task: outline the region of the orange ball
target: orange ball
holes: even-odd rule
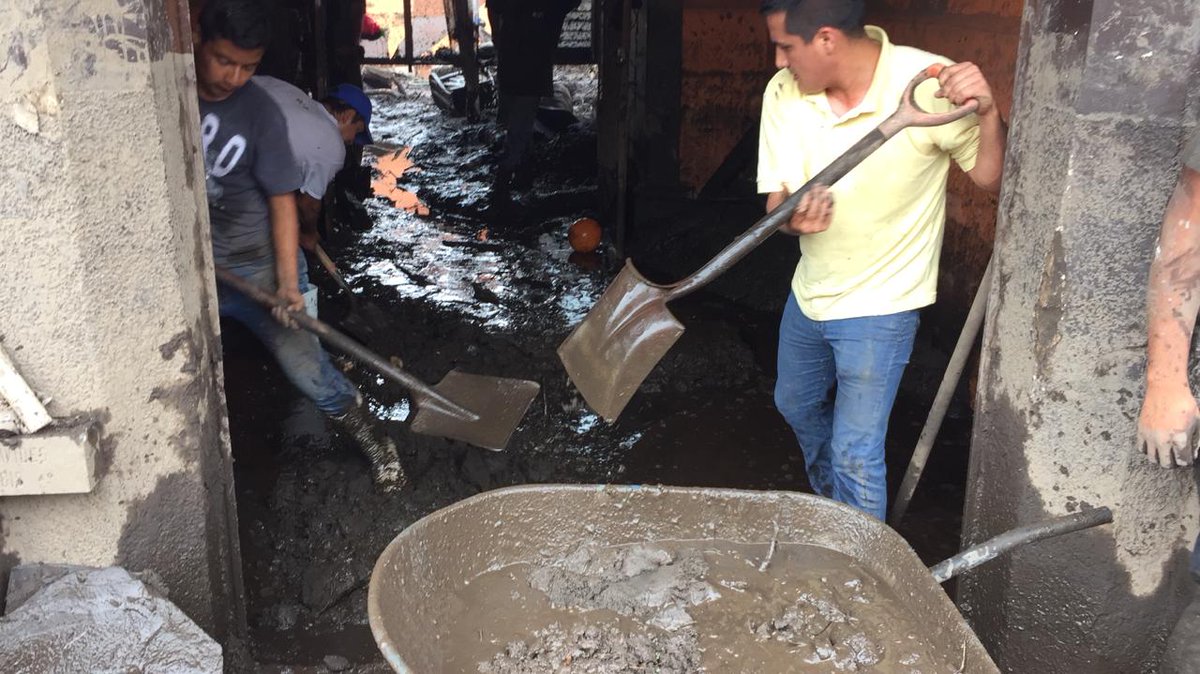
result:
[[[602,228],[594,218],[585,217],[579,219],[570,226],[568,233],[568,241],[573,250],[585,253],[594,251],[600,243],[602,235]]]

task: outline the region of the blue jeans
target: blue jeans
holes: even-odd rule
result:
[[[791,426],[802,449],[811,486],[817,494],[857,507],[882,520],[886,517],[886,471],[884,447],[890,413],[912,347],[919,319],[917,310],[888,315],[825,321],[810,320],[801,310],[794,295],[790,295],[780,325],[777,381],[775,391],[775,405]]]
[[[335,416],[343,414],[357,404],[358,392],[354,385],[332,364],[328,355],[322,348],[317,337],[307,331],[290,329],[278,323],[264,307],[237,292],[218,283],[219,314],[235,320],[249,329],[273,355],[287,378],[323,412]],[[274,292],[276,285],[273,257],[227,266],[232,273]],[[302,294],[308,289],[306,258],[299,255],[299,288]]]

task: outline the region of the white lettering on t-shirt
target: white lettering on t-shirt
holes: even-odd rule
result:
[[[219,130],[220,120],[214,113],[208,113],[202,120],[201,131],[203,151],[207,166],[209,175],[213,177],[223,177],[233,170],[242,156],[246,148],[246,140],[242,135],[236,134],[229,138],[215,158],[210,162],[210,144],[216,137]]]

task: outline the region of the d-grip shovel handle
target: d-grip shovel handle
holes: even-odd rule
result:
[[[943,68],[939,63],[925,68],[909,82],[902,96],[898,109],[890,116],[787,198],[777,207],[736,239],[694,274],[667,288],[667,301],[683,296],[706,285],[771,236],[781,226],[788,221],[802,198],[816,185],[831,186],[843,177],[892,137],[907,127],[928,127],[942,125],[961,119],[977,110],[979,102],[972,100],[947,113],[930,113],[922,109],[916,101],[915,94],[917,86],[926,80],[937,77]]]
[[[409,390],[419,404],[432,404],[445,413],[469,421],[478,421],[479,416],[444,396],[436,390],[407,372],[394,366],[376,354],[322,321],[313,318],[301,311],[288,310],[288,315],[301,327],[317,336],[321,340],[348,354]],[[285,307],[285,303],[274,295],[257,285],[248,281],[217,265],[215,271],[218,280],[268,308]]]

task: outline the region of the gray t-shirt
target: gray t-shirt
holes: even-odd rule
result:
[[[312,99],[300,89],[287,82],[270,76],[257,76],[252,79],[271,96],[285,116],[288,129],[289,144],[303,175],[303,183],[300,191],[318,200],[322,199],[328,185],[345,162],[346,149],[334,118],[321,103]]]
[[[268,196],[286,194],[297,190],[301,183],[301,176],[289,146],[285,119],[278,107],[265,91],[251,81],[225,100],[216,102],[200,100],[199,106],[214,259],[217,264],[238,264],[273,256]]]

